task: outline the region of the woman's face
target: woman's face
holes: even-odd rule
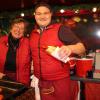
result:
[[[47,7],[41,6],[42,7],[38,7],[35,12],[35,18],[38,25],[41,26],[45,27],[46,26],[49,24],[50,24],[51,20],[52,14],[50,11]]]
[[[18,39],[24,36],[25,28],[25,24],[22,22],[18,23],[15,23],[12,27],[10,31],[10,32],[14,38]]]

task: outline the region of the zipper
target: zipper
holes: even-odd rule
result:
[[[42,79],[42,71],[41,60],[40,49],[41,49],[40,46],[40,42],[43,31],[41,29],[40,31],[40,36],[38,42],[38,49],[39,61],[40,73],[39,72],[40,80]]]

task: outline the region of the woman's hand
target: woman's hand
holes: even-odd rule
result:
[[[0,72],[0,79],[4,78],[2,77],[6,75]]]

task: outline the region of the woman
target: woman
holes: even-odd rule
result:
[[[18,82],[24,83],[25,85],[29,85],[30,79],[30,56],[29,39],[25,37],[24,38],[24,34],[26,31],[26,21],[24,19],[20,18],[16,19],[11,22],[10,28],[10,32],[8,36],[4,36],[0,38],[0,73],[1,71],[0,76],[0,78],[4,77],[6,75],[11,79]],[[2,74],[3,73],[5,74]]]

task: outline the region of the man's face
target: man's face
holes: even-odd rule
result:
[[[21,38],[24,34],[25,28],[25,26],[23,22],[19,22],[21,23],[17,23],[13,25],[10,31],[13,37],[17,39]]]
[[[35,19],[38,25],[44,27],[48,25],[49,23],[50,25],[52,14],[48,8],[43,6],[40,7],[38,7],[35,12]]]

